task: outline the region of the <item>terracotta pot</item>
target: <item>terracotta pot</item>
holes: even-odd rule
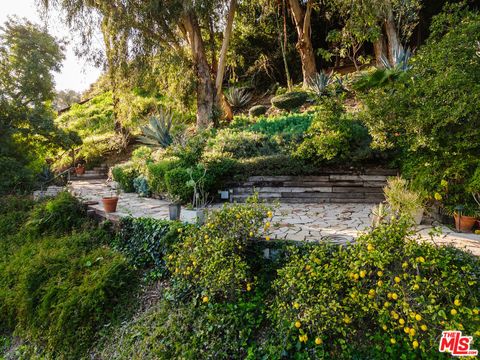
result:
[[[464,232],[471,232],[471,231],[477,220],[475,217],[465,216],[463,215],[459,216],[458,214],[454,214],[455,222],[455,224],[457,231]]]
[[[85,166],[77,166],[75,170],[76,175],[84,175],[85,173]]]
[[[106,213],[111,213],[116,212],[117,205],[118,201],[118,197],[106,197],[102,199],[103,206]]]

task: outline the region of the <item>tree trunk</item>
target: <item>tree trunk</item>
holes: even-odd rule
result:
[[[390,9],[385,20],[385,31],[387,36],[388,46],[388,58],[392,66],[396,64],[395,53],[399,51],[402,47],[400,43],[399,38],[396,27],[394,18],[393,11]]]
[[[289,0],[290,8],[291,8],[298,36],[297,46],[296,46],[300,54],[302,66],[303,82],[304,87],[308,86],[309,80],[315,75],[317,71],[313,46],[311,40],[311,14],[313,5],[312,0],[308,0],[306,10],[304,11],[298,0]]]
[[[386,46],[384,37],[383,34],[373,43],[375,58],[377,67],[383,67],[382,57],[389,58],[386,56],[385,49]]]
[[[197,81],[197,128],[202,129],[207,128],[211,123],[213,119],[214,99],[214,91],[209,66],[207,59],[203,40],[201,34],[201,30],[196,16],[191,12],[187,12],[182,17],[182,23],[187,33],[189,43],[191,48]]]
[[[220,55],[217,69],[216,82],[216,95],[217,103],[221,105],[222,99],[222,88],[224,77],[225,70],[226,66],[226,60],[229,43],[231,36],[233,27],[233,23],[236,11],[237,4],[237,0],[231,0],[229,9],[227,17],[227,21],[224,33]]]

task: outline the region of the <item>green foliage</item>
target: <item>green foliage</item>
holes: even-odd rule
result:
[[[309,79],[308,84],[309,84],[309,88],[316,96],[320,97],[328,94],[329,87],[334,83],[334,79],[332,75],[322,71],[323,72],[317,73],[313,77]]]
[[[410,189],[408,181],[400,177],[388,178],[387,186],[384,189],[385,198],[390,208],[398,215],[411,216],[420,210],[423,210],[423,198],[419,193]]]
[[[131,164],[121,165],[115,166],[112,170],[113,179],[119,184],[121,189],[125,192],[130,193],[135,192],[134,181],[139,175],[137,168]]]
[[[379,227],[358,239],[356,243],[347,247],[320,244],[302,249],[294,248],[287,264],[280,270],[275,285],[275,299],[270,309],[270,315],[274,325],[272,337],[268,341],[269,357],[277,358],[281,356],[300,358],[349,358],[359,355],[366,358],[414,358],[421,355],[430,358],[438,357],[438,329],[462,329],[467,333],[474,334],[479,325],[478,309],[480,265],[474,256],[449,247],[437,247],[428,243],[418,243],[409,230],[409,221],[400,220]]]
[[[469,13],[460,21],[454,21],[455,25],[446,29],[443,15],[438,18],[441,23],[443,37],[431,39],[428,44],[421,48],[411,62],[412,66],[408,77],[383,88],[370,91],[364,98],[368,109],[368,115],[365,120],[373,137],[375,146],[382,148],[395,148],[399,150],[399,160],[405,177],[412,178],[412,183],[417,187],[422,187],[432,193],[436,191],[442,179],[447,180],[450,185],[449,203],[453,206],[472,197],[465,193],[465,185],[477,167],[480,152],[479,143],[479,113],[476,105],[480,99],[480,63],[475,46],[480,28],[479,13]],[[437,20],[433,20],[432,28],[437,27]]]
[[[154,194],[158,195],[163,193],[167,191],[167,188],[165,179],[165,175],[168,171],[173,169],[177,165],[177,161],[167,160],[162,160],[156,163],[152,163],[148,165],[148,183],[151,190]]]
[[[143,197],[147,197],[149,196],[151,191],[150,190],[148,183],[148,181],[146,177],[142,175],[141,175],[137,177],[136,177],[133,182],[133,186],[134,188],[136,193]]]
[[[186,168],[179,167],[168,171],[165,174],[165,182],[168,193],[173,197],[178,198],[184,203],[191,201],[193,194],[193,188],[189,187],[187,183],[190,179],[188,171]]]
[[[247,131],[240,131],[226,128],[218,131],[215,137],[208,141],[205,151],[205,157],[208,158],[221,155],[226,157],[241,158],[247,158],[257,156],[276,154],[279,150],[277,143],[272,139],[266,135]]]
[[[348,114],[342,106],[333,100],[324,104],[315,115],[311,125],[305,135],[305,139],[296,151],[296,155],[301,158],[317,163],[334,162],[338,163],[346,161],[350,162],[357,162],[368,159],[371,155],[370,143],[371,139],[367,129],[363,125],[360,121],[353,119],[352,115]]]
[[[174,118],[174,114],[169,110],[165,110],[161,109],[156,115],[150,117],[149,125],[141,127],[141,130],[143,135],[139,137],[139,141],[144,144],[159,147],[165,148],[169,146],[173,143],[173,139],[171,133],[171,129]]]
[[[32,202],[25,198],[2,198],[1,203],[5,205],[5,211],[0,211],[0,223],[4,223],[12,219],[12,214],[16,214],[17,225],[7,231],[3,228],[0,237],[0,331],[7,332],[14,331],[16,336],[39,346],[35,352],[42,353],[48,358],[68,359],[73,358],[80,358],[85,355],[101,326],[114,317],[117,304],[126,305],[125,298],[135,282],[135,276],[122,256],[105,246],[110,236],[106,230],[87,225],[86,220],[78,210],[77,205],[68,194],[64,193],[56,198],[36,205],[32,209]],[[29,358],[29,349],[18,348],[18,355],[25,352],[25,358]],[[32,225],[36,231],[32,233]]]
[[[112,245],[116,249],[122,252],[133,266],[140,268],[149,268],[154,278],[166,273],[165,260],[166,254],[172,250],[172,246],[177,242],[179,233],[178,230],[182,226],[178,223],[148,218],[122,218],[120,224],[120,229],[116,236]]]
[[[303,92],[290,92],[285,94],[276,96],[271,99],[272,105],[281,110],[291,111],[300,107],[306,102],[308,97],[307,93]]]
[[[258,203],[254,197],[247,205],[224,206],[220,211],[209,213],[206,224],[200,228],[192,227],[186,229],[168,262],[168,266],[173,275],[173,282],[182,289],[182,294],[187,294],[205,303],[212,301],[232,301],[252,290],[255,285],[255,278],[249,266],[247,245],[255,238],[261,237],[269,229],[264,220],[271,216],[269,207]]]
[[[0,173],[0,194],[9,193],[17,191],[22,189],[31,187],[34,177],[33,172],[20,161],[13,157],[0,155],[0,167],[2,170]]]
[[[251,117],[255,117],[263,115],[268,111],[268,107],[264,105],[254,105],[256,106],[252,106],[249,110],[249,114]]]
[[[78,228],[86,221],[86,208],[73,196],[67,192],[62,192],[56,197],[36,205],[32,211],[26,226],[32,234],[40,235],[41,234],[65,234],[71,232],[73,229]]]
[[[312,175],[318,172],[318,166],[311,162],[300,158],[295,158],[289,155],[270,155],[272,156],[255,157],[238,161],[238,169],[235,174],[236,178],[243,179],[247,178],[248,176],[263,175],[267,176],[284,175]]]

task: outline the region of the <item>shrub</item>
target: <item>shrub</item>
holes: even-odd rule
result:
[[[299,358],[332,357],[350,358],[355,355],[363,358],[438,357],[438,329],[461,329],[477,338],[479,322],[478,312],[480,267],[477,259],[472,255],[450,247],[438,247],[432,244],[419,242],[409,230],[409,222],[402,219],[388,224],[384,224],[359,238],[355,244],[346,247],[321,244],[302,249],[292,248],[290,260],[279,272],[274,285],[276,294],[270,313],[274,326],[268,348],[269,356],[275,358],[282,356]]]
[[[67,192],[62,192],[52,199],[36,204],[30,215],[26,226],[30,233],[34,235],[49,234],[63,234],[71,232],[74,229],[82,226],[86,221],[86,211],[82,204],[72,195]]]
[[[370,146],[371,138],[366,127],[360,122],[352,118],[339,103],[334,100],[325,103],[315,116],[310,127],[305,135],[305,139],[296,152],[299,157],[316,163],[333,162],[357,162],[368,159],[371,155],[371,151]]]
[[[285,175],[303,175],[316,174],[319,170],[317,166],[311,162],[308,162],[303,159],[298,159],[288,155],[281,155],[276,155],[250,158],[238,161],[237,165],[237,169],[235,173],[235,178],[241,180],[251,176],[262,175],[266,176]]]
[[[302,106],[306,102],[308,97],[307,93],[303,92],[290,92],[285,94],[273,97],[271,100],[272,105],[281,110],[291,111]]]
[[[166,172],[165,177],[165,181],[168,193],[173,197],[177,197],[184,203],[191,201],[193,197],[193,188],[189,187],[187,183],[190,179],[190,177],[187,169],[183,168],[176,168]]]
[[[147,175],[149,186],[153,193],[158,195],[163,193],[167,191],[165,176],[166,172],[173,169],[177,164],[177,162],[169,160],[162,160],[156,163],[152,163],[148,165],[148,175]]]
[[[207,224],[201,227],[190,227],[186,229],[168,262],[169,269],[173,274],[173,280],[183,293],[206,303],[212,301],[231,301],[248,292],[256,285],[254,275],[249,267],[247,245],[254,239],[263,235],[269,229],[269,223],[264,221],[271,216],[269,208],[257,202],[255,198],[244,205],[225,206],[220,210],[208,214]]]
[[[267,106],[263,105],[255,105],[249,109],[249,114],[251,117],[255,117],[263,115],[267,112],[268,109]]]
[[[121,189],[125,192],[130,193],[135,192],[135,188],[133,183],[135,179],[139,176],[139,172],[135,167],[130,164],[121,165],[115,166],[112,170],[112,174],[113,178],[119,185]]]
[[[143,197],[148,197],[150,194],[150,190],[148,182],[146,177],[142,175],[141,175],[134,179],[133,184],[136,193]]]
[[[33,180],[34,176],[32,171],[24,166],[24,165],[13,157],[3,156],[0,153],[0,167],[2,170],[0,174],[0,194],[11,193],[22,189],[26,189],[30,188],[33,184]]]
[[[208,160],[208,157],[221,155],[236,158],[247,158],[256,156],[276,154],[279,150],[277,143],[265,135],[246,131],[241,131],[229,129],[223,129],[218,131],[216,137],[209,140],[205,152],[205,156]]]
[[[178,236],[178,229],[182,228],[179,223],[148,218],[122,218],[120,222],[120,229],[115,238],[113,244],[114,248],[122,252],[127,258],[131,264],[139,268],[150,268],[154,277],[164,274],[165,270],[165,255],[170,252],[172,247],[177,240]]]

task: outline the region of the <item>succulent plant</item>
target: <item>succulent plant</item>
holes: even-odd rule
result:
[[[323,72],[317,73],[311,77],[308,83],[309,89],[318,96],[321,96],[327,94],[328,89],[329,85],[333,83],[335,80],[333,76],[333,71],[329,74],[325,73],[327,72],[321,71]]]
[[[150,117],[149,121],[149,125],[140,127],[143,135],[137,139],[143,144],[153,146],[166,148],[173,143],[173,138],[170,132],[172,124],[174,117],[173,113],[169,110],[165,110],[161,109],[158,114]]]
[[[225,93],[225,97],[228,103],[231,107],[234,112],[241,110],[247,106],[248,106],[252,99],[253,95],[247,88],[243,88],[231,87]]]

